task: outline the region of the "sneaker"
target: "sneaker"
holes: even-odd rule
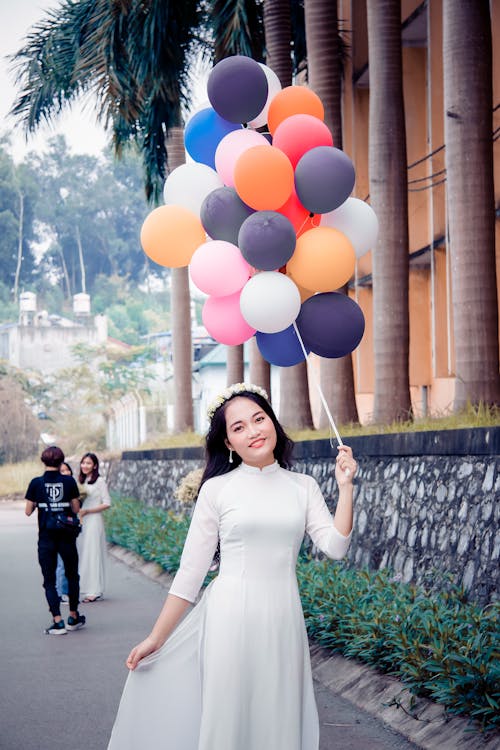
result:
[[[80,615],[77,611],[77,615],[78,616],[74,617],[70,615],[67,619],[67,627],[66,625],[67,630],[72,631],[77,630],[81,628],[85,625],[86,619],[84,615]]]
[[[68,603],[69,601],[69,596],[65,594],[62,594],[60,598],[60,601],[63,603]]]
[[[67,632],[64,621],[60,620],[59,622],[52,622],[50,626],[44,630],[45,634],[53,635],[66,634]]]

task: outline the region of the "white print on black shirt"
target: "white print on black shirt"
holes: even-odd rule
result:
[[[69,507],[69,502],[62,502],[64,495],[64,488],[63,483],[45,483],[45,489],[50,501],[50,507],[52,511],[57,511]],[[39,507],[43,508],[47,507],[46,503],[38,503]]]

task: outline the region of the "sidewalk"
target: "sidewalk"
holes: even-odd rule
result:
[[[105,750],[127,673],[124,660],[132,645],[143,638],[162,606],[169,577],[131,553],[116,547],[110,548],[109,583],[104,600],[80,608],[87,618],[87,626],[80,631],[57,637],[44,635],[43,630],[51,619],[44,599],[36,553],[36,519],[24,516],[24,502],[0,502],[0,596],[3,604],[0,645],[2,698],[0,702],[0,750]],[[381,704],[389,694],[378,695],[378,677],[354,664],[328,657],[320,650],[313,648],[313,664],[321,727],[321,750],[409,750],[420,747],[448,750],[461,748],[491,750],[499,744],[477,744],[476,735],[465,735],[468,744],[447,744],[443,734],[436,744],[420,744],[415,733],[413,744],[381,721],[392,722],[390,712],[405,716],[402,712],[390,708],[388,715]],[[67,616],[67,605],[63,605],[62,616]]]
[[[360,750],[384,748],[420,748],[424,750],[498,750],[500,746],[500,734],[490,735],[487,740],[481,733],[471,732],[467,720],[459,717],[447,719],[443,707],[425,699],[415,699],[396,678],[381,674],[370,668],[313,644],[311,648],[312,667],[321,725],[320,750],[348,750],[353,747]],[[169,588],[172,577],[154,563],[148,563],[134,553],[116,546],[110,546],[110,554],[165,587]],[[391,704],[396,700],[400,707]],[[363,733],[368,728],[368,734]]]

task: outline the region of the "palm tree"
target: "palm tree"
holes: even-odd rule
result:
[[[449,235],[451,260],[456,387],[454,408],[460,411],[467,402],[497,404],[500,400],[498,337],[498,306],[495,267],[495,226],[492,133],[492,51],[490,10],[488,0],[463,0],[459,3],[443,0],[443,45],[445,130]]]
[[[32,29],[23,48],[14,56],[21,92],[12,112],[29,131],[34,131],[43,120],[51,120],[67,105],[85,93],[95,94],[99,107],[99,117],[112,129],[115,152],[119,157],[127,143],[136,142],[143,153],[146,195],[154,202],[159,201],[169,158],[171,169],[184,161],[183,145],[179,138],[182,133],[181,107],[188,102],[190,65],[201,40],[200,30],[212,24],[219,40],[216,45],[217,54],[252,53],[263,36],[248,24],[254,24],[253,2],[214,3],[209,13],[195,0],[179,3],[174,0],[124,0],[113,4],[105,0],[64,1],[57,9],[48,12],[44,20]],[[172,275],[173,352],[175,395],[175,432],[193,428],[191,380],[191,326],[187,269],[176,269]],[[166,139],[171,132],[170,155]],[[239,14],[241,22],[235,21]]]
[[[292,85],[293,69],[291,51],[292,28],[290,13],[290,0],[264,0],[264,22],[266,46],[266,64],[274,70],[283,86]],[[312,428],[313,424],[309,396],[309,389],[307,373],[307,365],[305,362],[294,366],[282,368],[280,380],[280,419],[287,428],[295,429]]]
[[[375,373],[374,422],[385,423],[408,418],[412,414],[409,388],[409,307],[408,303],[409,261],[406,138],[402,78],[401,7],[400,0],[367,0],[370,89],[369,116],[369,167],[371,203],[379,219],[380,229],[378,241],[373,253],[373,310]]]
[[[304,5],[307,48],[308,80],[311,87],[318,95],[322,101],[325,109],[325,121],[332,133],[335,146],[342,150],[342,82],[345,47],[339,32],[337,5],[329,0],[305,0]],[[334,416],[342,424],[359,421],[355,397],[352,356],[348,355],[339,359],[320,359],[321,388]],[[320,427],[328,427],[328,419],[325,410],[321,410]],[[343,291],[347,294],[347,286]]]

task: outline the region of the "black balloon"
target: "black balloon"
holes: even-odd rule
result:
[[[237,55],[225,58],[215,65],[209,76],[207,84],[207,94],[213,108],[221,117],[230,122],[239,123],[247,123],[255,118],[263,109],[266,103],[268,94],[268,85],[267,78],[263,69],[256,61],[249,57]]]
[[[338,358],[350,353],[357,347],[361,340],[365,329],[365,321],[363,313],[358,304],[348,296],[338,292],[327,292],[314,295],[305,301],[302,305],[296,323],[305,346],[317,355],[327,358]]]
[[[233,244],[238,245],[238,234],[242,224],[254,211],[243,202],[233,188],[225,186],[213,190],[203,201],[200,212],[201,221],[209,237],[215,240],[224,240]]]
[[[320,146],[311,149],[302,156],[295,169],[295,188],[300,201],[310,212],[323,214],[332,211],[341,205],[351,194],[355,181],[355,171],[352,161],[342,150],[328,146]]]
[[[293,254],[296,244],[295,230],[288,218],[279,213],[272,211],[258,211],[247,218],[241,226],[238,237],[238,245],[244,258],[256,269],[268,271],[277,270],[287,263]]]

